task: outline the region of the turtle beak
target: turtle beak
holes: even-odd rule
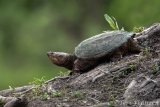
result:
[[[53,61],[55,60],[54,52],[49,51],[48,53],[47,51],[47,55],[50,60]]]
[[[54,53],[56,52],[52,52],[51,51],[47,52],[47,55],[50,60],[54,63],[57,63],[58,61],[58,59],[56,58],[58,58],[56,54]]]

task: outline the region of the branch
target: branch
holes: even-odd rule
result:
[[[18,87],[14,89],[8,89],[0,91],[0,95],[5,96],[12,95],[10,94],[22,92],[30,89],[34,87],[33,85],[29,85],[27,86]]]

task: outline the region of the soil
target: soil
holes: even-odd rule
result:
[[[56,78],[51,81],[44,84],[41,84],[38,88],[32,89],[33,90],[26,93],[25,93],[23,97],[27,98],[28,103],[27,107],[119,107],[119,104],[124,101],[124,94],[126,89],[132,80],[138,77],[143,75],[155,80],[159,78],[160,76],[160,29],[158,33],[157,32],[153,34],[146,39],[139,43],[143,48],[143,50],[138,54],[132,54],[125,56],[120,60],[115,62],[104,63],[87,72],[83,74],[76,74],[69,76],[65,76],[61,78]],[[126,106],[129,107],[134,107],[132,106]]]

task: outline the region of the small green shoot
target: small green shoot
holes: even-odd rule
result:
[[[41,90],[41,86],[45,83],[45,80],[43,76],[42,78],[38,79],[40,78],[34,78],[34,81],[32,82],[29,83],[36,86],[32,89],[32,91],[33,93],[35,98],[42,94],[44,92]]]
[[[134,27],[133,30],[133,32],[138,33],[144,31],[145,28],[143,27]]]
[[[156,75],[160,68],[158,65],[159,64],[154,64],[152,67],[152,74],[155,75]]]
[[[11,90],[15,90],[15,88],[11,86],[9,86],[10,91]]]
[[[109,101],[108,103],[108,107],[114,107],[114,102],[113,101]]]
[[[109,24],[112,29],[115,30],[119,30],[119,27],[117,22],[115,18],[113,17],[111,17],[107,14],[104,15],[104,16],[106,20]]]
[[[44,78],[46,77],[41,77],[43,78],[38,79],[40,78],[34,78],[34,81],[33,81],[29,83],[35,85],[40,86],[45,83],[45,79]]]
[[[62,92],[58,91],[54,92],[52,94],[53,97],[61,97],[62,96]]]
[[[69,75],[71,71],[63,72],[65,71],[62,72],[61,70],[58,74],[58,76],[62,77],[65,76]]]
[[[148,56],[150,55],[151,51],[149,48],[145,48],[143,50],[142,49],[143,55]]]
[[[46,92],[44,93],[42,98],[45,99],[49,99],[50,97],[48,93]]]
[[[133,71],[136,69],[136,65],[134,64],[129,64],[129,68],[132,72]]]
[[[136,65],[134,64],[129,64],[127,69],[125,71],[124,69],[122,73],[124,77],[124,75],[127,75],[133,71],[137,70],[136,69]]]
[[[84,94],[79,91],[76,91],[72,93],[72,97],[82,99],[84,98]]]
[[[111,95],[110,96],[108,104],[108,107],[114,107],[115,100],[116,100],[115,96]],[[111,93],[110,92],[110,94],[111,94]]]
[[[0,107],[5,103],[1,100],[3,99],[0,99]]]

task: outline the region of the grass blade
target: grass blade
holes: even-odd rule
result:
[[[111,17],[107,14],[104,15],[104,16],[106,20],[109,24],[111,28],[115,30],[119,30],[119,27],[117,22],[115,18],[113,17]]]
[[[107,21],[112,28],[115,29],[115,27],[113,19],[107,14],[104,15],[104,16]]]
[[[114,23],[117,31],[118,29],[119,31],[119,27],[117,22],[115,18],[113,16],[112,18],[114,19]]]

